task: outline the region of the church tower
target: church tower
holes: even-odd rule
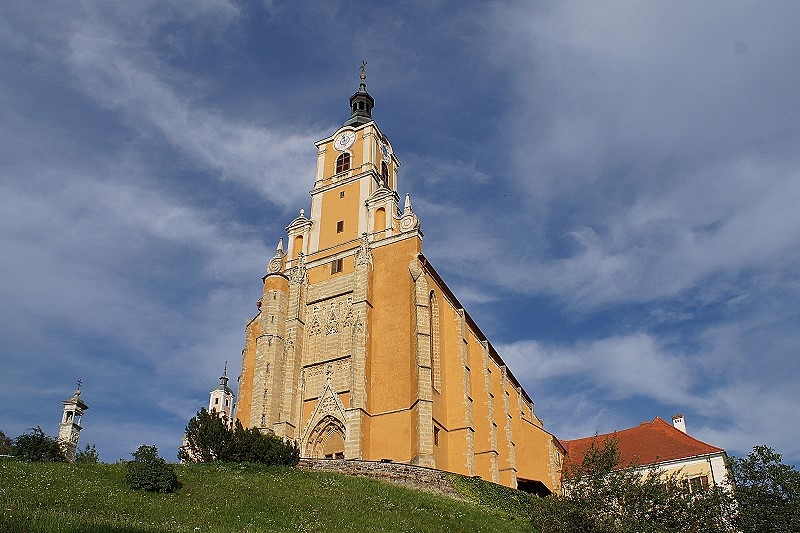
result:
[[[234,405],[234,400],[235,396],[232,390],[228,385],[229,379],[227,375],[227,363],[226,361],[222,376],[219,377],[220,382],[215,388],[210,391],[210,397],[208,411],[217,413],[228,421],[233,421],[232,417]]]
[[[62,402],[64,407],[61,422],[59,427],[58,440],[68,462],[74,462],[78,444],[79,436],[82,429],[81,422],[84,411],[88,410],[88,406],[80,397],[81,392],[78,388],[72,397]]]
[[[403,462],[472,475],[517,487],[517,479],[535,481],[550,491],[559,484],[561,448],[554,437],[542,429],[531,400],[422,253],[423,233],[407,193],[401,207],[398,185],[400,163],[389,140],[373,119],[374,99],[367,91],[363,62],[359,89],[349,98],[350,117],[336,131],[316,143],[317,157],[309,217],[304,209],[286,228],[286,240],[280,238],[273,257],[269,260],[256,316],[247,324],[236,417],[245,425],[297,441],[302,456]],[[515,450],[523,441],[532,447],[523,458]]]

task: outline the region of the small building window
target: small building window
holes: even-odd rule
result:
[[[341,272],[343,268],[343,259],[339,258],[332,261],[331,266],[331,274],[336,274]]]
[[[215,398],[214,403],[216,405],[220,404],[219,403],[219,398]]]
[[[336,229],[337,233],[342,233],[344,230],[344,221],[338,221],[337,224]]]
[[[698,476],[682,480],[683,489],[691,493],[695,493],[699,492],[708,488],[708,476]]]
[[[388,167],[386,163],[387,162],[381,162],[381,173],[383,184],[384,186],[388,187]]]
[[[344,198],[345,196],[345,191],[340,191],[340,198]]]
[[[440,430],[438,427],[434,426],[434,434],[433,432],[434,445],[437,446],[439,445],[439,436]]]
[[[351,161],[351,157],[349,153],[345,152],[338,157],[336,161],[336,173],[344,172],[350,169]]]

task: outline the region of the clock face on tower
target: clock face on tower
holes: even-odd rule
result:
[[[354,143],[356,136],[353,131],[344,131],[337,136],[334,141],[334,148],[339,151],[343,151],[350,147]]]

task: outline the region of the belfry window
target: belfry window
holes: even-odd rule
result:
[[[344,172],[350,169],[351,157],[349,153],[345,152],[340,155],[339,156],[336,161],[336,173]]]
[[[387,162],[381,162],[381,174],[384,186],[388,187],[388,167],[386,163]]]

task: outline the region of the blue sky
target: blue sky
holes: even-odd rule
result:
[[[12,437],[37,424],[55,435],[63,401],[81,377],[88,410],[80,444],[94,443],[105,462],[125,458],[141,444],[155,444],[173,461],[186,421],[205,403],[227,359],[233,379],[238,375],[246,321],[255,314],[261,277],[285,226],[309,204],[316,154],[313,142],[329,135],[349,117],[348,99],[357,87],[360,61],[367,60],[368,90],[377,102],[373,115],[401,160],[400,193],[410,192],[425,234],[424,251],[530,393],[547,428],[566,440],[633,426],[645,420],[684,413],[690,434],[742,456],[758,443],[772,446],[793,464],[800,464],[800,359],[800,62],[800,4],[793,2],[308,2],[210,0],[34,3],[12,0],[0,5],[0,366],[0,429]]]

